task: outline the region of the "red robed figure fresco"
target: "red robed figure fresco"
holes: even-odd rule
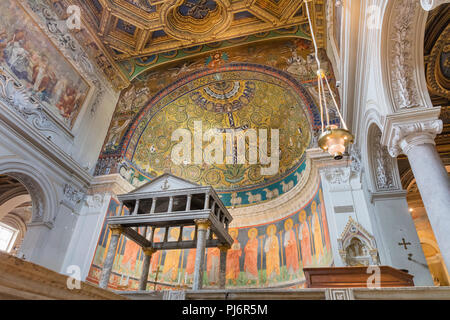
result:
[[[208,279],[210,284],[213,285],[219,282],[220,254],[220,249],[218,248],[209,248],[207,251],[207,273]]]
[[[232,280],[233,284],[236,284],[238,277],[240,273],[240,266],[239,259],[242,253],[241,249],[240,244],[237,239],[238,235],[238,229],[231,229],[229,232],[234,241],[231,247],[227,252],[226,273],[226,280]]]
[[[248,233],[249,239],[244,249],[245,254],[244,269],[246,273],[248,280],[248,284],[252,280],[256,280],[258,284],[258,265],[257,267],[258,259],[257,261],[258,255],[258,241],[257,236],[258,232],[256,228],[251,228]]]
[[[300,228],[299,229],[299,237],[301,248],[301,252],[303,264],[303,266],[309,266],[311,263],[312,259],[311,255],[310,232],[308,224],[306,218],[306,211],[302,210],[299,215]]]
[[[284,244],[286,256],[286,267],[291,280],[294,275],[299,269],[299,260],[297,247],[297,243],[295,233],[292,228],[293,226],[293,222],[290,218],[285,221],[285,230],[286,230],[284,238]]]
[[[140,246],[133,241],[129,240],[127,240],[125,245],[125,249],[122,260],[122,266],[124,266],[130,270],[128,271],[134,271],[136,263],[137,255],[138,252],[140,248]]]

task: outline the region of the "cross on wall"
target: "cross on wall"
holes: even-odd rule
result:
[[[404,246],[405,251],[406,250],[408,249],[407,246],[412,244],[409,242],[405,242],[405,240],[406,239],[402,238],[402,242],[398,243],[399,246]]]

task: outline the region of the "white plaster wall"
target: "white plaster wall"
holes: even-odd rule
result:
[[[73,233],[73,238],[68,249],[68,253],[64,262],[63,271],[64,273],[69,274],[69,266],[76,266],[80,268],[81,281],[84,281],[88,275],[92,260],[94,256],[97,244],[110,202],[112,196],[108,194],[100,194],[96,200],[93,196],[87,196],[90,197],[87,202],[85,200],[78,216],[78,222]]]

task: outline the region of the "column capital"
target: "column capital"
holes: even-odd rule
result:
[[[435,144],[434,140],[437,134],[441,133],[443,128],[442,120],[439,119],[440,107],[434,107],[426,110],[402,112],[387,116],[385,120],[383,134],[381,140],[382,144],[387,146],[389,153],[392,157],[396,157],[402,153],[407,155],[408,152],[412,147],[423,144]]]
[[[158,249],[152,248],[143,248],[143,251],[146,256],[150,256],[154,254],[157,250]]]
[[[112,235],[121,235],[123,231],[123,228],[118,226],[109,226],[109,228],[111,231]]]
[[[211,222],[207,219],[196,219],[195,222],[198,228],[198,230],[207,230],[211,224]]]
[[[450,3],[450,0],[420,0],[421,5],[424,10],[426,11],[430,11],[434,9],[440,5],[446,3]]]

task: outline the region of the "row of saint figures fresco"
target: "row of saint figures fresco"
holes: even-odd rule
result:
[[[321,190],[319,199],[315,199],[308,206],[288,217],[276,222],[248,228],[231,228],[229,232],[234,241],[227,253],[226,274],[226,286],[254,287],[259,286],[289,285],[304,281],[303,267],[329,266],[332,262],[329,234]],[[149,280],[149,285],[155,282],[175,287],[188,287],[192,284],[194,273],[196,249],[156,251],[152,257],[150,265]],[[120,287],[134,289],[142,271],[143,252],[137,244],[121,236],[113,271],[120,275]],[[207,248],[205,252],[204,279],[204,286],[218,287],[219,283],[220,253],[219,248]],[[101,265],[107,252],[109,232],[102,232],[104,240],[100,239],[99,248],[94,264]],[[179,228],[171,228],[169,232],[168,241],[176,241],[179,237]],[[183,239],[194,239],[194,233],[193,228],[183,228]],[[156,229],[154,241],[159,242],[164,238],[164,229]]]

